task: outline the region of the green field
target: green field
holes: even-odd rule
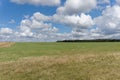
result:
[[[1,47],[0,50],[0,80],[120,80],[120,43],[116,42],[102,42],[98,43],[94,42],[84,43],[41,43],[38,42],[34,43],[16,43],[9,47]]]

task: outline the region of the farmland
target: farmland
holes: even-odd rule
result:
[[[31,42],[27,43],[1,43],[0,52],[0,80],[119,80],[120,78],[120,43],[118,42],[104,42],[96,43],[98,42],[80,43],[53,43],[40,43],[38,42],[34,43]]]

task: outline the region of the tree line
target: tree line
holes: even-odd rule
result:
[[[120,42],[120,39],[94,39],[90,40],[66,40],[56,41],[59,42]]]

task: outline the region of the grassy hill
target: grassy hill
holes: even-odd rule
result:
[[[90,42],[92,43],[15,43],[10,46],[0,48],[0,80],[119,80],[120,78],[120,43],[114,42],[115,43],[109,42],[105,42],[107,43],[102,42],[100,43],[94,42]]]

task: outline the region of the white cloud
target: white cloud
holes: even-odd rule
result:
[[[60,15],[62,16],[55,14],[57,15],[51,16],[47,16],[42,14],[38,12],[37,12],[33,14],[34,15],[26,19],[22,20],[20,26],[19,25],[20,31],[16,34],[20,36],[17,37],[21,37],[27,40],[28,39],[30,38],[31,40],[36,41],[53,41],[60,40],[71,39],[75,39],[76,36],[73,33],[73,31],[79,33],[81,36],[82,34],[82,32],[80,31],[86,30],[86,32],[89,27],[90,29],[90,25],[91,26],[95,23],[92,20],[91,16],[87,15],[86,16],[83,12],[81,15],[75,15],[71,16],[67,15],[66,16]],[[52,22],[63,24],[71,26],[73,30],[72,29],[71,33],[60,33],[59,32],[58,33],[59,29],[52,25]]]
[[[72,16],[66,15],[59,15],[57,14],[53,16],[53,20],[56,22],[70,26],[74,28],[75,27],[79,27],[81,29],[85,29],[91,27],[93,24],[94,26],[94,23],[90,15],[86,15],[83,13],[80,15],[70,15]]]
[[[50,6],[56,6],[60,5],[61,1],[59,0],[12,0],[10,1],[18,4],[27,4],[25,3],[33,5],[37,5]]]
[[[20,27],[21,31],[19,36],[26,37],[32,37],[33,35],[33,33],[32,33],[30,28],[25,26],[22,26]]]
[[[13,33],[13,30],[9,28],[1,28],[0,30],[0,34],[7,34],[8,35]]]
[[[58,28],[54,27],[56,26],[53,26],[51,22],[49,22],[49,21],[51,17],[49,16],[44,15],[38,12],[37,12],[33,14],[33,16],[23,19],[18,27],[19,30],[16,31],[9,28],[0,28],[0,41],[56,41],[58,39],[63,39],[60,37],[62,37],[62,33],[60,36],[60,33],[58,33]]]
[[[5,27],[7,28],[0,28],[0,41],[13,41],[15,38],[14,31],[12,29]]]
[[[97,26],[101,31],[101,34],[107,35],[111,35],[116,34],[120,32],[120,25],[119,27],[120,23],[120,6],[116,5],[115,5],[112,7],[108,6],[102,13],[102,16],[100,16],[94,19],[95,22]]]
[[[31,18],[32,19],[34,19],[38,21],[46,21],[50,20],[50,16],[43,15],[43,14],[39,12],[35,12]]]
[[[46,16],[38,12],[37,12],[33,14],[34,15],[29,18],[22,20],[20,26],[19,25],[20,31],[21,32],[17,33],[19,36],[20,37],[33,38],[37,39],[41,41],[42,40],[46,40],[44,41],[48,40],[55,40],[55,36],[57,33],[58,29],[51,24],[51,23],[45,21],[49,21],[49,16]],[[53,38],[54,36],[54,39]]]
[[[88,12],[92,10],[92,9],[96,7],[97,3],[97,1],[95,0],[74,0],[76,1],[72,0],[66,0],[65,4],[63,5],[65,6],[62,6],[57,9],[57,13],[60,14],[78,14],[84,12]]]
[[[63,15],[55,14],[53,17],[53,21],[58,22],[56,23],[60,23],[67,26],[71,27],[72,29],[71,33],[68,33],[71,35],[71,39],[87,39],[88,38],[89,30],[94,24],[94,23],[90,15],[87,15],[83,13],[79,14],[81,15]]]
[[[15,33],[10,33],[14,35],[10,35],[8,36],[13,38],[13,36],[15,37],[16,41],[54,41],[58,40],[73,39],[83,38],[85,35],[87,39],[87,33],[82,33],[85,32],[83,31],[88,32],[88,28],[91,28],[92,25],[94,25],[94,23],[90,15],[87,15],[83,13],[79,15],[58,15],[58,14],[51,16],[47,16],[42,14],[38,12],[37,12],[33,14],[33,16],[23,19],[20,24],[19,29],[18,31],[13,31],[13,30],[11,31]],[[59,29],[52,25],[54,24],[51,24],[55,22],[56,24],[56,22],[64,25],[70,26],[73,30],[69,33],[58,33]],[[8,41],[11,38],[7,38]],[[1,32],[3,33],[4,31],[2,30]],[[8,34],[10,34],[9,32]],[[79,37],[78,35],[79,33]]]
[[[11,40],[16,39],[16,41],[52,41],[70,39],[89,39],[108,38],[120,38],[120,16],[120,11],[119,0],[116,0],[117,4],[112,6],[107,6],[110,4],[110,0],[70,0],[66,0],[65,4],[63,6],[59,6],[57,9],[57,12],[51,16],[48,16],[43,14],[39,12],[34,13],[32,16],[26,15],[24,16],[23,21],[22,19],[19,26],[19,30],[15,31],[11,29],[7,28],[1,28],[0,31],[0,38],[2,39],[7,38],[7,40]],[[11,0],[14,2],[21,4],[27,4],[25,3],[36,5],[46,5],[53,6],[53,3],[54,1],[49,2],[50,0],[43,0],[45,1],[39,0],[41,2],[35,3],[37,0]],[[91,15],[86,12],[88,12],[95,8],[95,9],[99,9],[96,7],[101,6],[101,4],[102,4],[106,5],[101,7],[105,8],[100,10],[102,10],[102,15],[97,17],[93,19]],[[71,31],[68,33],[59,33],[59,27],[58,29],[55,25],[54,27],[54,22],[55,24],[57,23],[71,28]],[[12,20],[9,22],[12,23],[16,21]],[[43,2],[47,1],[50,3],[48,4]],[[59,0],[55,0],[57,1]],[[55,3],[54,5],[56,5]],[[61,27],[63,27],[62,25]]]

